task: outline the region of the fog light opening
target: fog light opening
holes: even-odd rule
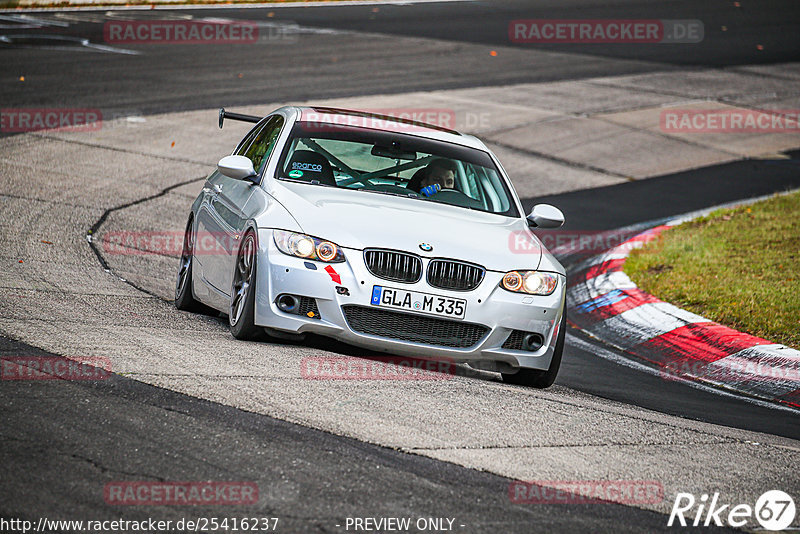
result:
[[[300,305],[300,300],[296,297],[292,295],[284,294],[278,297],[276,301],[278,308],[282,311],[288,313],[297,313]]]
[[[522,346],[523,350],[530,351],[535,351],[539,350],[542,346],[544,342],[543,338],[540,334],[536,333],[532,333],[524,336]]]

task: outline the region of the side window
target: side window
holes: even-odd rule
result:
[[[257,133],[262,129],[257,125],[251,129],[245,137],[239,144],[235,150],[234,155],[244,155],[245,151],[249,147]]]
[[[251,143],[243,143],[241,149],[236,153],[246,156],[251,160],[256,171],[260,174],[272,151],[284,122],[283,116],[275,116],[268,120],[254,136]]]
[[[480,187],[478,173],[475,167],[469,163],[464,164],[467,181],[468,191],[465,192],[472,198],[480,201],[483,205],[485,209],[489,209],[486,197],[483,191]]]
[[[467,187],[467,194],[473,198],[477,198],[478,194],[477,193],[475,173],[470,164],[465,164],[465,171]]]

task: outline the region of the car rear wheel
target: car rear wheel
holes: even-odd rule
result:
[[[250,230],[244,237],[236,258],[229,314],[230,331],[235,338],[245,340],[251,340],[263,336],[263,330],[254,324],[254,313],[255,291],[257,247],[255,233]]]
[[[549,387],[553,384],[557,376],[560,366],[565,342],[566,324],[566,310],[563,310],[558,336],[551,364],[547,370],[521,369],[515,373],[502,373],[503,381],[511,384],[527,386],[542,389]]]

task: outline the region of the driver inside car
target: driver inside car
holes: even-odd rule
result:
[[[408,188],[414,190],[418,191],[424,195],[429,197],[444,189],[454,189],[455,185],[455,164],[450,160],[442,158],[438,158],[433,160],[425,167],[416,172],[408,184]]]

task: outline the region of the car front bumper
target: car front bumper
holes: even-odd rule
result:
[[[362,250],[343,249],[347,262],[331,264],[288,256],[277,249],[270,229],[261,229],[259,233],[259,254],[257,262],[255,321],[257,325],[289,333],[315,333],[371,350],[422,359],[430,358],[476,364],[487,370],[510,371],[515,368],[547,369],[553,356],[565,302],[566,278],[561,274],[555,292],[548,296],[534,296],[509,292],[499,286],[503,273],[488,271],[477,289],[470,291],[449,291],[429,286],[424,278],[413,284],[393,282],[376,277],[369,272],[364,262]],[[475,344],[468,347],[450,347],[427,342],[423,343],[392,338],[388,331],[383,335],[374,335],[356,331],[348,322],[342,307],[349,305],[385,310],[406,316],[442,319],[454,322],[485,326],[488,330]],[[388,309],[370,305],[374,285],[390,287],[467,300],[466,313],[462,320],[444,318],[428,314]],[[315,299],[319,314],[316,318],[283,312],[276,303],[277,298],[283,293]],[[540,334],[545,342],[535,351],[516,350],[503,347],[513,330]]]

